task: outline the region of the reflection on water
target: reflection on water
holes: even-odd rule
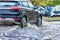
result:
[[[47,22],[49,25],[49,27],[43,28],[45,30],[40,29],[43,31],[41,32],[45,34],[46,35],[42,38],[45,38],[46,36],[47,39],[50,38],[53,40],[60,40],[60,21],[55,21],[53,22]],[[49,38],[47,38],[47,37],[48,37]]]
[[[48,23],[50,26],[54,26],[53,25],[58,27],[59,25],[60,27],[60,21],[56,21],[52,22],[48,22]]]
[[[33,28],[36,26],[32,27],[27,27],[22,29],[18,29],[18,28],[15,30],[7,32],[7,34],[3,35],[3,33],[0,37],[1,40],[39,40],[49,39],[56,40],[60,40],[60,21],[55,21],[57,22],[45,22],[49,24],[49,26],[45,26]],[[3,38],[4,39],[2,39],[2,38]]]

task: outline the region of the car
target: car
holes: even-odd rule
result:
[[[58,5],[52,8],[55,10],[52,10],[52,16],[60,16],[60,5]]]
[[[22,28],[26,26],[27,21],[26,17],[24,13],[24,11],[20,6],[20,5],[19,1],[15,1],[7,0],[9,1],[4,0],[6,1],[2,0],[4,1],[1,0],[0,3],[0,21],[3,25],[3,23],[9,25],[15,24],[13,23],[20,25],[18,26]]]
[[[40,6],[38,6],[38,9],[41,11],[42,15],[45,15],[46,9],[44,7]]]
[[[40,25],[41,24],[41,18],[40,15],[38,15],[39,14],[37,10],[37,14],[36,11],[35,11],[36,9],[34,8],[33,4],[29,1],[28,0],[6,0],[4,1],[4,0],[2,0],[0,1],[0,21],[2,23],[8,24],[11,25],[15,23],[15,24],[18,24],[20,28],[20,27],[22,28],[27,26],[28,18],[30,16],[29,20],[32,17],[32,20],[35,20],[35,22],[37,22],[37,25]],[[26,15],[26,11],[29,11],[30,13],[29,14],[27,13],[29,16]],[[31,16],[30,14],[32,14]],[[34,18],[36,18],[34,19]],[[33,16],[32,16],[33,15]],[[36,20],[35,19],[36,19]],[[32,21],[31,22],[32,22]]]
[[[45,9],[46,9],[45,14],[46,16],[51,17],[52,15],[52,11],[53,9],[52,8],[54,7],[50,6],[46,6]]]

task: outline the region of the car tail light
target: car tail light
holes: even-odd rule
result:
[[[17,11],[21,10],[21,8],[17,6],[15,7],[11,7],[11,10],[17,10]]]
[[[21,19],[17,18],[14,18],[15,21],[16,19],[16,21]]]

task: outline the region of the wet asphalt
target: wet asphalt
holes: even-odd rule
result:
[[[24,28],[22,28],[22,29],[17,26],[19,25],[11,26],[0,26],[0,40],[42,40],[46,39],[47,40],[47,39],[51,40],[49,39],[54,40],[59,40],[60,38],[60,21],[56,21],[52,22],[45,22],[48,24],[45,26],[39,26],[39,27],[33,24],[33,25],[28,23],[28,26]]]

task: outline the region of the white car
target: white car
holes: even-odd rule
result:
[[[60,5],[58,5],[52,8],[54,9],[51,11],[51,16],[52,16],[56,15],[54,16],[60,15]]]

